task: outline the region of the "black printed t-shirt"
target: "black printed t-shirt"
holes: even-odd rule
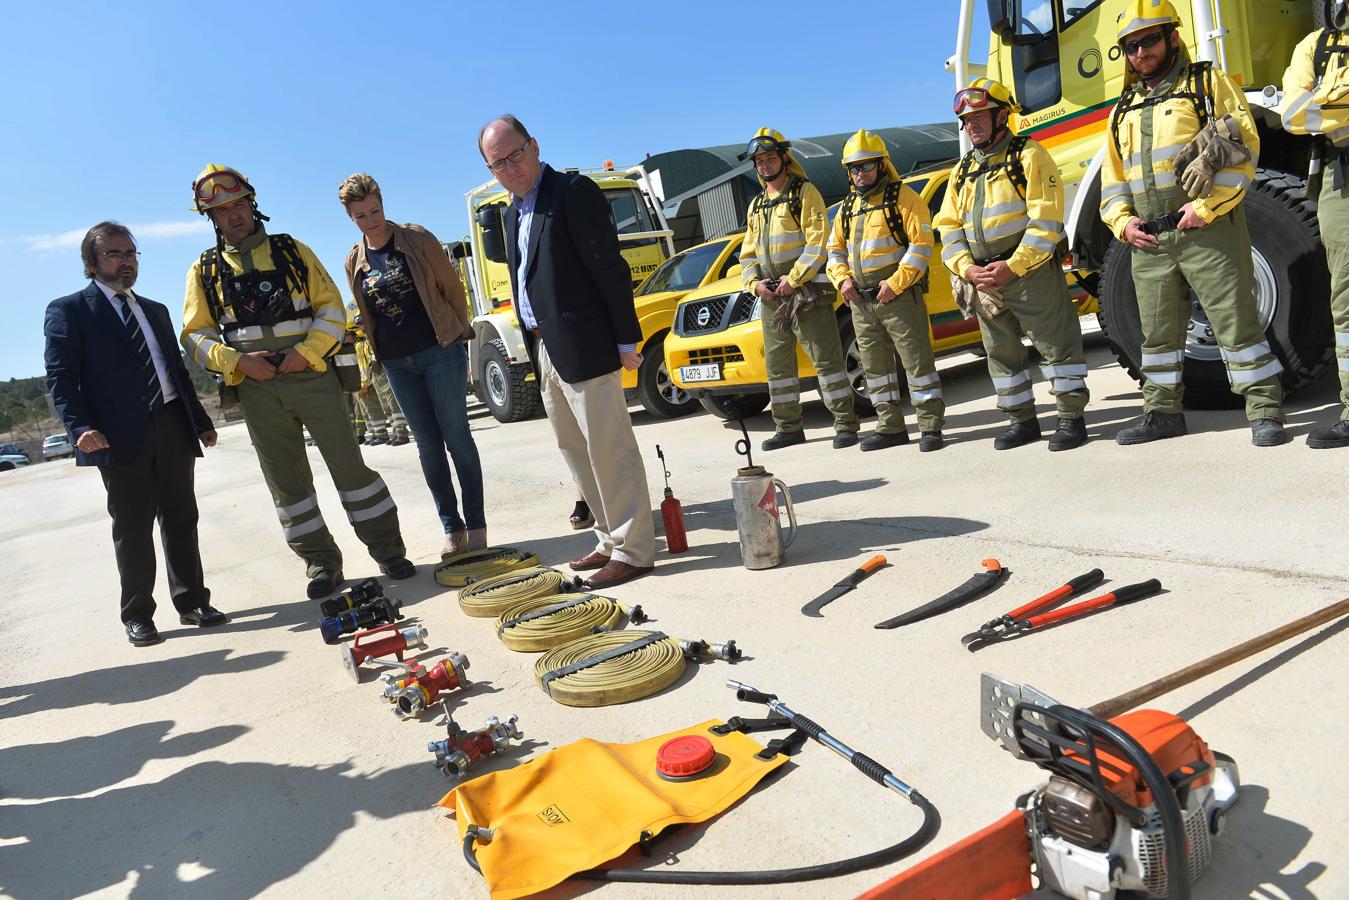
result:
[[[373,335],[377,356],[381,359],[395,359],[405,357],[426,349],[436,344],[436,335],[417,290],[404,254],[394,249],[392,238],[380,249],[367,248],[366,257],[368,269],[360,284],[360,289],[375,318]]]

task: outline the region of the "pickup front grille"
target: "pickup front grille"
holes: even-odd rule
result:
[[[723,364],[744,361],[744,357],[738,346],[730,345],[718,347],[690,350],[688,364],[693,365],[715,363]]]

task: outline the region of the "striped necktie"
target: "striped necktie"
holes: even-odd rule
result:
[[[145,385],[144,395],[152,412],[163,405],[162,387],[147,342],[131,305],[131,300],[127,294],[119,292],[114,295],[120,302],[120,314],[141,363]]]

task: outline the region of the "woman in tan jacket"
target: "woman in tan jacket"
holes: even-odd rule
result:
[[[416,439],[423,474],[446,533],[445,555],[487,546],[483,480],[480,456],[469,427],[466,397],[468,355],[466,341],[472,334],[463,286],[437,237],[418,225],[398,225],[385,219],[379,185],[369,174],[357,173],[343,180],[338,197],[363,236],[347,255],[345,269],[353,296],[361,312],[363,328],[377,361],[383,368]],[[462,517],[448,461],[452,458],[463,502]]]

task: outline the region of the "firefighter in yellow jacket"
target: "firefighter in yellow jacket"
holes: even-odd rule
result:
[[[1117,37],[1127,65],[1125,90],[1111,117],[1102,175],[1101,218],[1117,239],[1130,245],[1130,260],[1141,320],[1144,417],[1116,435],[1120,444],[1135,444],[1185,434],[1182,375],[1187,327],[1190,321],[1189,288],[1198,296],[1221,350],[1233,392],[1243,396],[1255,446],[1276,446],[1288,440],[1283,426],[1281,366],[1262,330],[1254,298],[1251,248],[1243,202],[1255,170],[1260,141],[1244,95],[1231,78],[1207,62],[1192,62],[1177,30],[1181,22],[1169,0],[1128,0],[1118,18]]]
[[[195,209],[212,220],[218,240],[187,273],[182,344],[199,365],[222,376],[225,386],[234,387],[287,543],[306,562],[309,597],[317,599],[333,592],[343,582],[342,557],[319,510],[302,431],[306,427],[324,457],[352,527],[384,573],[398,579],[412,576],[416,570],[406,557],[395,504],[380,476],[365,465],[354,437],[343,393],[329,359],[345,335],[345,312],[338,289],[311,250],[288,235],[267,233],[250,183],[234,169],[209,164],[193,184]]]
[[[1063,237],[1064,198],[1057,167],[1042,145],[1009,131],[1008,116],[1020,110],[1004,84],[979,77],[955,96],[954,111],[974,146],[954,169],[941,210],[933,224],[943,241],[942,260],[950,271],[955,295],[967,317],[977,316],[1000,409],[1010,416],[1011,426],[995,439],[995,449],[1009,449],[1039,440],[1042,431],[1036,417],[1031,368],[1022,337],[1029,336],[1042,359],[1041,368],[1056,400],[1058,425],[1047,446],[1051,452],[1076,448],[1087,441],[1083,412],[1088,399],[1086,364],[1079,321],[1058,263],[1057,248]]]
[[[763,191],[751,202],[747,217],[747,231],[739,253],[744,288],[758,296],[766,369],[775,434],[763,442],[764,451],[804,442],[797,351],[798,340],[815,367],[819,393],[834,419],[834,449],[855,446],[860,423],[855,413],[833,301],[823,269],[829,224],[822,196],[791,152],[791,145],[780,133],[764,127],[752,138],[740,160],[751,159]]]
[[[1320,164],[1308,184],[1308,196],[1317,198],[1320,232],[1331,274],[1331,304],[1342,406],[1338,423],[1308,434],[1307,446],[1322,449],[1349,446],[1349,0],[1316,0],[1323,4],[1325,27],[1307,36],[1297,47],[1283,79],[1284,102],[1283,123],[1286,130],[1296,134],[1319,134],[1317,160]],[[1319,192],[1314,184],[1320,179]]]
[[[929,211],[918,195],[901,181],[881,137],[861,129],[846,142],[842,159],[852,186],[834,220],[828,246],[827,274],[850,309],[869,394],[879,416],[876,431],[860,442],[864,452],[909,442],[900,401],[900,389],[894,360],[897,353],[906,375],[921,434],[919,449],[925,452],[943,447],[944,402],[933,351],[923,288],[934,243]]]

